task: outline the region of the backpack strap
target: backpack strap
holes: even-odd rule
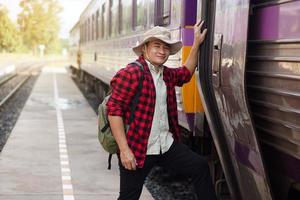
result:
[[[137,92],[134,97],[132,101],[132,105],[130,109],[129,125],[133,120],[134,118],[134,112],[140,96],[142,87],[142,83],[144,79],[144,70],[143,66],[140,62],[136,61],[130,64],[135,64],[139,66],[142,73],[141,78],[139,80],[138,89],[137,87]],[[108,170],[112,169],[111,168],[111,164],[112,156],[114,154],[109,154],[108,161]],[[101,131],[105,131],[109,126],[109,124],[108,122],[102,130],[101,128]]]
[[[114,154],[109,154],[108,161],[108,168],[106,169],[111,170],[111,165],[112,155]]]
[[[142,88],[142,83],[144,79],[144,70],[143,66],[140,62],[136,61],[130,64],[135,64],[139,66],[142,73],[141,78],[139,80],[138,89],[137,87],[137,92],[134,97],[132,101],[132,105],[130,109],[129,125],[133,120],[134,118],[134,113],[137,103],[138,103]]]
[[[110,126],[109,122],[107,122],[103,128],[102,127],[101,132],[105,132]]]
[[[107,123],[106,121],[105,126],[100,130],[103,134],[110,126],[108,119],[107,118]],[[111,94],[107,95],[104,99],[101,104],[106,104],[110,95]]]

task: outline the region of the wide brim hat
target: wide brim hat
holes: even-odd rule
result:
[[[131,49],[134,51],[136,55],[140,56],[142,53],[142,51],[143,45],[150,41],[157,40],[157,39],[162,41],[166,43],[170,46],[170,55],[173,55],[177,53],[182,47],[182,42],[177,40],[172,40],[170,31],[166,28],[158,26],[156,26],[151,29],[147,31],[143,34],[143,39],[134,47]]]

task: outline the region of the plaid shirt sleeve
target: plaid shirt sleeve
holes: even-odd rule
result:
[[[129,108],[129,105],[136,91],[138,84],[138,73],[136,73],[135,68],[130,68],[126,67],[118,71],[117,73],[112,79],[110,84],[112,89],[112,93],[106,105],[107,105],[107,111],[108,115],[115,116],[119,116],[123,117],[125,115],[125,111]]]
[[[173,68],[171,71],[171,78],[173,82],[173,84],[177,86],[181,86],[185,83],[189,82],[191,78],[192,77],[190,72],[187,68],[186,66],[184,66],[177,68]]]

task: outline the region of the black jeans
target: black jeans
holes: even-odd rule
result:
[[[137,170],[128,170],[123,167],[119,158],[120,178],[120,191],[119,200],[138,200],[141,194],[143,185],[146,177],[154,165],[158,165],[179,175],[183,176],[187,178],[191,178],[194,186],[195,191],[197,195],[198,199],[205,200],[212,200],[216,199],[211,179],[209,168],[206,160],[202,157],[191,150],[184,144],[174,142],[170,148],[166,153],[158,155],[147,155],[143,168],[137,168]]]

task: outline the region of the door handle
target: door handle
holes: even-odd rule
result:
[[[214,87],[217,88],[221,86],[221,59],[222,41],[223,35],[221,34],[215,34],[214,37],[213,55],[212,64],[212,82]]]

